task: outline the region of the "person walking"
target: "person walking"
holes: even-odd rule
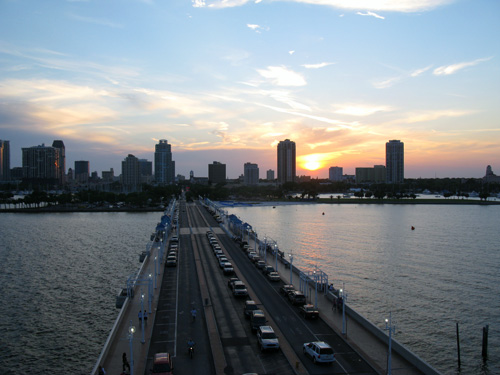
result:
[[[130,373],[130,365],[127,358],[125,351],[122,356],[122,369],[124,373],[126,369],[127,368]]]
[[[197,313],[197,310],[193,307],[192,311],[191,309],[192,320],[195,321]]]

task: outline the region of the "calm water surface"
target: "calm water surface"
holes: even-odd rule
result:
[[[280,249],[288,253],[293,252],[295,265],[304,270],[312,270],[317,267],[329,275],[329,279],[338,289],[344,281],[350,305],[382,329],[390,311],[397,328],[395,338],[436,368],[446,374],[457,374],[456,321],[460,323],[462,374],[500,374],[500,207],[491,206],[391,205],[360,205],[310,204],[304,205],[291,205],[229,208],[229,212],[252,225],[262,240],[265,235],[276,240]],[[481,356],[482,327],[489,323],[489,359],[483,367]]]
[[[0,373],[4,375],[11,374],[89,374],[93,367],[119,311],[115,306],[115,297],[119,289],[125,286],[127,277],[139,269],[139,253],[144,249],[162,214],[156,213],[74,213],[52,214],[0,214],[0,293],[2,300],[0,307]]]

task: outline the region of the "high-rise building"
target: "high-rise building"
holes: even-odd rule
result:
[[[52,147],[47,147],[43,144],[43,145],[26,148],[22,148],[22,158],[23,178],[33,182],[52,184],[56,185],[60,183],[59,154],[59,149]]]
[[[59,149],[59,165],[58,167],[60,171],[59,173],[60,175],[60,184],[65,184],[66,180],[65,181],[66,167],[65,150],[65,146],[62,140],[54,140],[52,146],[53,147]]]
[[[391,140],[386,143],[386,182],[392,184],[398,184],[404,182],[404,143],[398,140]]]
[[[102,171],[102,180],[105,182],[113,182],[114,178],[114,171],[111,167],[109,171]]]
[[[134,192],[139,191],[140,186],[141,182],[141,178],[139,164],[139,159],[130,153],[122,162],[122,184],[125,192]]]
[[[10,141],[6,140],[0,140],[0,181],[10,181],[11,178],[10,173]]]
[[[274,181],[275,177],[274,176],[274,170],[269,169],[268,171],[267,169],[266,175],[266,179],[270,181]]]
[[[90,170],[89,167],[89,161],[85,161],[79,160],[81,161],[75,161],[74,176],[75,180],[80,183],[87,183],[89,179]]]
[[[162,139],[155,147],[155,181],[159,184],[173,184],[175,181],[175,163],[172,159],[171,145],[166,140]]]
[[[208,165],[208,179],[210,183],[225,183],[226,181],[226,165],[216,161],[212,162],[214,163]]]
[[[334,182],[338,182],[343,180],[343,167],[334,166],[329,168],[329,180]]]
[[[277,147],[277,157],[278,183],[282,184],[286,182],[294,182],[296,177],[296,146],[294,142],[287,139],[284,141],[280,141]]]
[[[253,163],[248,162],[244,164],[244,176],[243,181],[245,185],[257,185],[259,182],[259,170],[258,165]]]

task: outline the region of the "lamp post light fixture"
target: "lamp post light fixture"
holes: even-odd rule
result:
[[[392,312],[390,312],[389,317],[389,319],[385,319],[386,326],[385,329],[389,331],[388,353],[387,364],[387,370],[386,375],[391,375],[392,359],[391,348],[392,350],[392,334],[395,333],[395,329],[396,327],[392,325]]]
[[[290,284],[293,284],[292,280],[293,272],[293,254],[291,253],[289,254],[290,262]]]
[[[133,375],[134,371],[134,367],[133,350],[133,336],[135,332],[135,326],[132,325],[132,320],[130,322],[129,331],[129,335],[130,355],[130,375]]]
[[[141,343],[145,344],[144,326],[145,312],[144,307],[144,292],[143,294],[141,290],[141,308],[140,312],[141,320]]]
[[[275,271],[278,271],[278,249],[277,244],[274,244],[275,260]]]
[[[317,285],[318,284],[317,281],[317,276],[316,271],[313,271],[315,286],[315,308],[317,308],[317,294],[318,290]]]
[[[340,288],[340,294],[342,298],[342,334],[346,335],[346,328],[345,309],[345,305],[347,297],[347,293],[345,291],[345,285],[343,281],[343,285],[341,290]]]
[[[149,293],[148,304],[149,314],[153,313],[151,308],[152,306],[153,292],[152,283],[153,283],[152,278],[152,276],[151,272],[148,276],[148,295]]]

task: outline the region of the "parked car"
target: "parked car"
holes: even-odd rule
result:
[[[266,275],[270,272],[275,272],[274,267],[270,266],[271,265],[266,265],[262,270],[262,272]]]
[[[252,331],[257,331],[260,326],[266,325],[267,321],[267,320],[263,311],[261,310],[253,310],[250,316],[250,323]]]
[[[176,267],[177,263],[177,257],[174,255],[169,255],[166,260],[166,264],[165,262],[166,267]]]
[[[286,284],[282,286],[281,286],[279,290],[281,294],[282,294],[287,297],[289,293],[295,291],[295,289],[293,285],[291,284]]]
[[[225,262],[223,266],[223,273],[226,275],[230,275],[234,273],[234,269],[231,263],[229,262]]]
[[[279,281],[281,280],[279,274],[280,273],[273,271],[275,272],[270,272],[266,275],[269,280],[273,282]]]
[[[171,237],[170,241],[173,242],[178,242],[179,240],[178,236],[175,235]]]
[[[152,374],[163,375],[172,375],[173,373],[173,366],[172,359],[169,353],[157,353],[154,355],[153,362],[153,369],[152,367],[151,372]]]
[[[228,261],[227,257],[223,256],[222,256],[218,258],[219,262],[220,269],[221,268],[223,268],[224,263],[228,262]]]
[[[292,304],[295,305],[305,305],[306,303],[306,299],[304,294],[300,291],[294,291],[289,294],[289,298]]]
[[[245,300],[245,305],[243,310],[245,317],[249,319],[251,315],[252,312],[256,310],[259,310],[259,308],[255,302],[256,301],[251,300],[247,300],[246,302]]]
[[[232,283],[232,285],[233,295],[236,297],[244,297],[248,296],[248,291],[245,285],[242,281],[236,281]]]
[[[239,278],[235,277],[232,277],[228,279],[228,287],[232,289],[232,286],[233,282],[238,281],[240,281]]]
[[[312,359],[314,363],[320,362],[323,363],[333,363],[335,360],[335,355],[333,350],[331,346],[324,342],[319,341],[315,342],[303,343],[303,353]]]
[[[300,312],[304,317],[306,319],[315,319],[319,317],[319,313],[318,309],[314,307],[315,306],[311,304],[307,304],[300,307]]]
[[[280,346],[278,338],[275,333],[271,326],[260,326],[257,330],[257,338],[258,344],[261,350],[261,351],[268,350],[278,350]]]
[[[261,260],[258,260],[255,264],[258,269],[262,269],[264,268],[266,264],[265,261]]]

